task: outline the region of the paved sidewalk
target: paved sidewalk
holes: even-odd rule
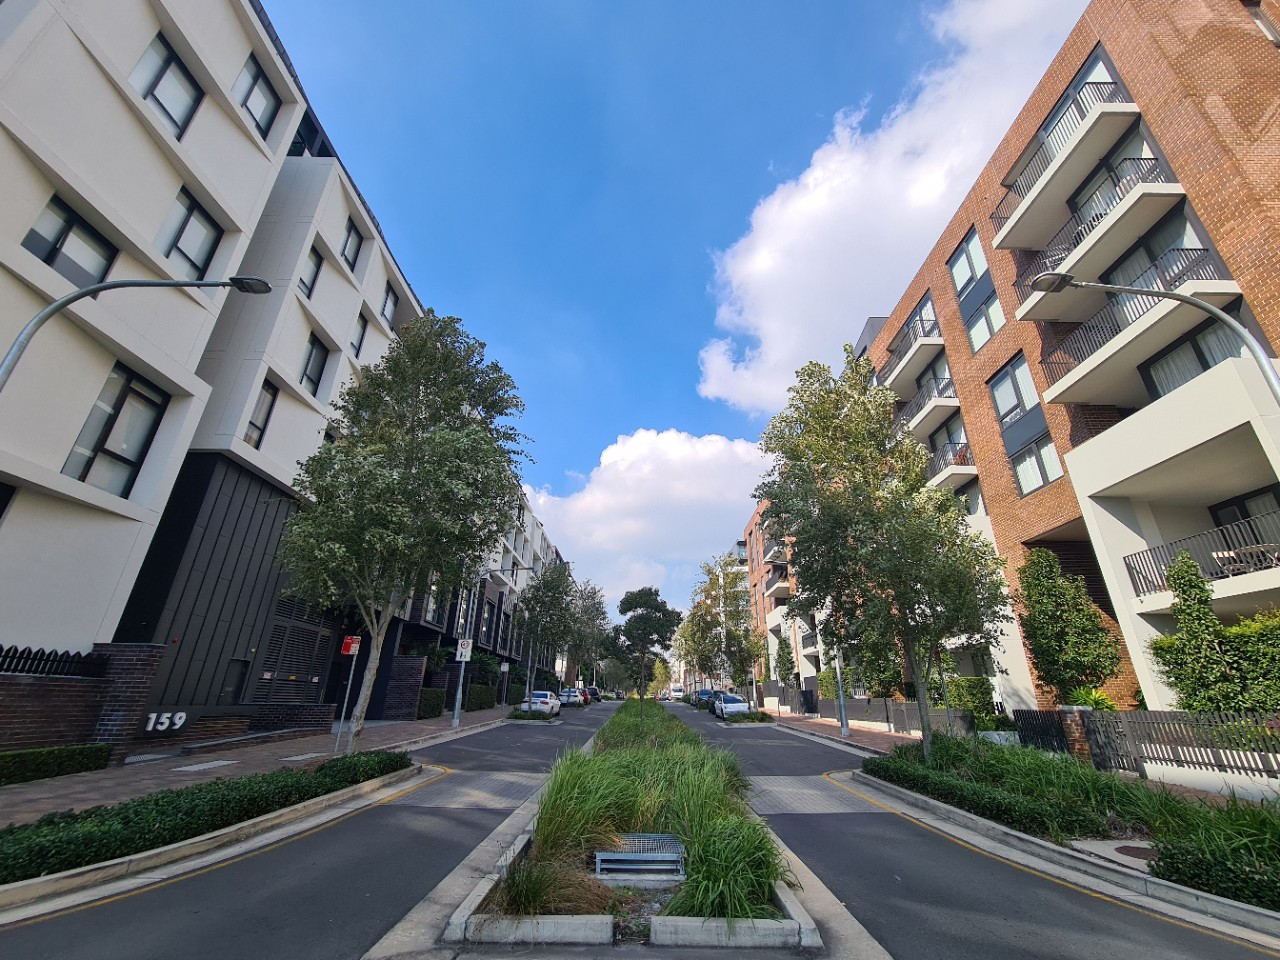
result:
[[[856,746],[882,754],[888,753],[897,745],[918,742],[920,738],[916,735],[894,733],[861,726],[855,723],[849,723],[849,737],[841,737],[839,721],[835,720],[787,714],[779,711],[775,715],[775,720],[782,725],[814,735],[832,739],[838,742]]]
[[[335,734],[327,732],[318,735],[244,746],[224,751],[179,756],[14,785],[0,787],[0,826],[33,821],[47,813],[116,803],[160,790],[226,777],[276,770],[283,767],[310,768],[333,756]],[[398,748],[405,749],[432,738],[447,736],[451,730],[450,713],[437,718],[366,726],[357,744],[361,750]],[[460,729],[495,723],[509,714],[510,707],[503,706],[461,714]]]

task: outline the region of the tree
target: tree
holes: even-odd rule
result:
[[[583,583],[575,585],[570,597],[573,614],[573,622],[566,651],[569,661],[579,668],[590,663],[592,670],[592,682],[595,683],[595,672],[602,657],[610,635],[609,617],[602,588],[586,579]]]
[[[671,608],[662,600],[657,587],[645,587],[625,593],[617,609],[626,619],[614,636],[620,659],[631,666],[643,704],[647,679],[649,658],[653,653],[669,649],[675,632],[682,619],[680,612]]]
[[[846,345],[844,366],[838,377],[824,364],[810,363],[799,371],[786,408],[772,420],[762,436],[761,447],[774,461],[755,495],[768,503],[763,518],[790,541],[790,561],[797,587],[788,605],[789,616],[811,614],[820,617],[828,644],[838,643],[849,660],[866,638],[896,638],[918,691],[926,691],[939,646],[947,638],[966,638],[972,642],[998,643],[997,623],[1007,618],[1001,563],[993,545],[970,530],[960,502],[948,491],[925,486],[926,450],[894,422],[897,394],[876,384],[873,365]],[[924,750],[931,748],[927,697],[918,697]]]
[[[653,664],[652,675],[652,682],[655,689],[660,690],[669,689],[672,681],[672,675],[670,666],[665,658],[660,655],[655,655]]]
[[[790,637],[779,639],[774,668],[777,680],[785,685],[797,686],[797,672]]]
[[[548,652],[560,653],[567,649],[571,639],[580,625],[575,600],[578,591],[568,563],[549,564],[531,578],[519,595],[519,604],[522,620],[522,636],[529,647],[529,655],[535,667],[541,655]],[[526,697],[530,692],[535,678],[531,673],[526,682]]]
[[[1028,655],[1036,673],[1038,685],[1063,703],[1071,692],[1079,688],[1097,688],[1114,675],[1123,657],[1120,643],[1103,623],[1101,612],[1088,596],[1083,578],[1063,573],[1058,557],[1049,550],[1034,548],[1018,571],[1020,587],[1018,596],[1019,618]]]
[[[362,368],[360,378],[343,391],[332,417],[340,439],[324,446],[302,464],[296,483],[300,508],[289,520],[277,555],[288,575],[288,591],[329,608],[354,608],[369,637],[370,654],[353,714],[352,750],[361,733],[388,625],[408,598],[427,589],[433,575],[442,589],[469,583],[495,541],[510,526],[518,503],[522,435],[506,421],[523,410],[512,380],[497,363],[484,360],[484,345],[464,332],[458,319],[428,313],[404,325],[379,364]]]

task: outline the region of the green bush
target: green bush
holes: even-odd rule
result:
[[[969,710],[976,719],[980,716],[994,716],[994,692],[990,679],[985,676],[948,676],[947,681],[947,693],[953,710]]]
[[[1089,707],[1096,711],[1104,711],[1113,712],[1117,709],[1115,702],[1100,689],[1088,687],[1079,687],[1070,691],[1065,702],[1069,705]]]
[[[488,709],[496,707],[498,687],[478,684],[472,684],[467,688],[464,700],[464,710],[469,711]]]
[[[0,785],[15,784],[87,771],[103,769],[108,765],[111,748],[105,744],[87,744],[12,751],[0,753]]]
[[[765,711],[756,711],[743,714],[734,714],[730,715],[725,718],[726,722],[733,723],[767,723],[773,721],[773,716]]]
[[[37,822],[0,828],[0,885],[59,872],[145,851],[202,835],[411,765],[405,753],[361,753],[329,761],[313,772],[289,769],[213,781],[154,793],[115,805],[47,814]]]
[[[427,719],[441,716],[443,712],[445,699],[445,690],[441,688],[422,688],[420,695],[417,715],[418,719]]]
[[[552,714],[535,711],[523,711],[518,707],[510,711],[507,718],[511,720],[529,720],[547,722],[556,719]]]
[[[1263,859],[1249,851],[1236,849],[1224,843],[1203,844],[1192,841],[1156,840],[1153,846],[1159,857],[1150,864],[1151,873],[1158,878],[1274,911],[1280,909],[1280,861]]]

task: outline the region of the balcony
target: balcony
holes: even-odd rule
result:
[[[771,598],[786,598],[790,596],[790,585],[788,568],[784,565],[774,565],[765,583],[764,596]]]
[[[1139,111],[1114,82],[1085,84],[1061,119],[1046,135],[1040,146],[1010,186],[991,218],[997,233],[994,245],[999,248],[1035,248],[1043,242],[1048,222],[1096,165],[1121,138],[1139,115]]]
[[[816,653],[818,649],[818,632],[807,620],[802,619],[797,621],[797,632],[801,653]]]
[[[763,548],[763,559],[767,562],[786,562],[787,558],[786,545],[782,540],[775,539],[766,541]]]
[[[1041,362],[1050,386],[1044,395],[1045,402],[1093,404],[1121,407],[1142,407],[1150,400],[1137,366],[1203,322],[1206,315],[1194,306],[1151,296],[1113,296],[1105,306],[1054,346]],[[1174,291],[1194,296],[1223,307],[1241,293],[1220,262],[1207,251],[1195,249],[1171,249],[1129,285],[1159,291]]]
[[[781,638],[786,635],[785,629],[787,608],[784,604],[773,608],[766,613],[766,626],[769,632],[773,634],[776,638]]]
[[[1280,569],[1280,510],[1209,530],[1126,556],[1124,563],[1136,596],[1141,597],[1153,595],[1169,589],[1166,579],[1167,566],[1183,551],[1187,551],[1195,561],[1206,579],[1219,580]]]
[[[949,378],[927,380],[917,393],[899,412],[895,419],[904,429],[922,439],[926,437],[960,407],[953,380]]]
[[[933,454],[926,468],[926,481],[928,486],[955,489],[977,476],[977,468],[973,465],[970,447],[966,442],[944,444]]]
[[[899,334],[889,357],[880,373],[882,382],[904,397],[908,395],[906,391],[914,386],[914,381],[945,345],[937,321],[918,319],[906,325]]]

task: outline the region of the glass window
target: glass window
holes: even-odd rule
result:
[[[390,324],[393,322],[395,312],[398,306],[399,297],[388,282],[385,293],[384,301],[379,315]]]
[[[1178,341],[1139,368],[1146,378],[1152,399],[1164,396],[1225,360],[1244,355],[1244,346],[1234,332],[1214,319]]]
[[[1009,426],[1039,404],[1039,399],[1025,358],[1020,354],[991,380],[990,386],[994,407],[1002,429]]]
[[[358,358],[360,354],[367,332],[369,324],[369,320],[363,314],[359,314],[357,318],[355,331],[351,343],[354,355]]]
[[[22,241],[23,247],[34,254],[79,288],[103,282],[117,254],[116,248],[91,227],[55,195]]]
[[[979,481],[975,479],[958,490],[957,496],[964,506],[968,516],[974,516],[984,513],[985,508]]]
[[[358,260],[364,239],[353,221],[349,218],[347,222],[346,232],[341,253],[342,258],[349,268],[354,269]]]
[[[1054,445],[1049,435],[1046,434],[1011,457],[1011,464],[1020,493],[1025,495],[1058,479],[1064,474]]]
[[[976,231],[971,229],[969,233],[954,254],[948,264],[951,272],[957,296],[962,297],[977,279],[987,272],[987,265]]]
[[[129,495],[168,401],[168,395],[120,364],[115,364],[62,469],[63,474],[121,497]]]
[[[945,351],[938,354],[926,369],[916,380],[917,389],[922,389],[932,381],[949,381],[950,377],[949,365]]]
[[[309,338],[300,382],[313,396],[317,396],[329,353],[328,348],[312,333]]]
[[[260,448],[262,439],[269,422],[279,391],[278,387],[268,380],[264,380],[249,419],[248,425],[243,439],[254,448]]]
[[[256,57],[251,54],[232,89],[232,96],[248,114],[261,136],[265,139],[269,133],[281,106],[282,101],[267,77]]]
[[[942,426],[929,435],[929,449],[935,452],[948,444],[958,444],[966,442],[966,436],[963,421],[959,414],[953,414]]]
[[[298,282],[299,287],[307,298],[311,297],[323,263],[323,257],[313,246],[308,253],[307,262],[304,266],[303,272]]]
[[[203,97],[203,91],[162,35],[157,35],[144,53],[130,77],[132,84],[171,130],[177,139],[181,139]]]
[[[995,332],[1002,328],[1005,322],[1005,317],[997,297],[994,295],[982,305],[966,323],[966,328],[972,348],[975,353],[991,339]]]
[[[166,257],[179,273],[189,279],[200,280],[204,278],[224,232],[184,187],[179,193],[175,206],[162,231],[162,235]]]

